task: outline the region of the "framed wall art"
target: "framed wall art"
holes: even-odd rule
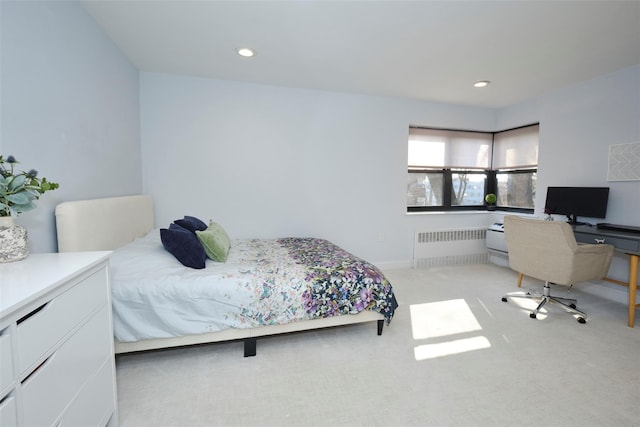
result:
[[[640,142],[634,142],[630,143],[609,145],[608,172],[607,181],[640,181]]]

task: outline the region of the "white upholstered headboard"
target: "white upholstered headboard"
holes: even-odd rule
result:
[[[137,195],[65,202],[58,205],[55,210],[58,246],[58,252],[94,251],[101,250],[112,250],[122,246],[146,234],[154,228],[153,200],[151,196],[145,195]]]

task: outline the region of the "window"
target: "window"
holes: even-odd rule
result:
[[[408,160],[407,211],[418,211],[476,210],[485,208],[484,200],[485,194],[493,192],[498,196],[497,206],[504,210],[533,211],[537,166],[538,124],[496,133],[436,129],[412,127],[409,129]]]
[[[504,210],[519,210],[524,209],[533,211],[536,187],[537,169],[539,124],[494,133],[492,169],[496,177],[493,183],[493,191],[498,199],[496,206]]]
[[[407,210],[452,210],[477,209],[482,208],[490,162],[492,139],[492,134],[479,132],[461,131],[453,131],[437,129],[409,128],[408,163],[409,168]]]

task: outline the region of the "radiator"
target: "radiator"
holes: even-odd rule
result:
[[[428,231],[416,232],[414,240],[413,268],[426,268],[434,266],[447,265],[474,264],[488,263],[488,252],[485,244],[487,228],[473,228],[471,229]]]

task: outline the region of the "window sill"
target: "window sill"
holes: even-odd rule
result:
[[[454,215],[485,214],[489,214],[499,212],[503,212],[496,210],[491,211],[485,210],[465,210],[457,211],[427,211],[409,212],[405,212],[407,216],[433,215]]]
[[[497,207],[494,209],[468,209],[470,210],[465,209],[441,210],[423,210],[407,211],[406,214],[409,215],[436,214],[471,214],[490,213],[513,214],[522,214],[520,215],[534,214],[534,209],[526,208]]]

